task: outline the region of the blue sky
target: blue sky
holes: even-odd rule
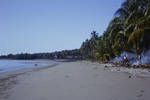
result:
[[[81,44],[85,39],[90,37],[90,31],[96,30],[101,35],[105,30],[108,24],[113,17],[115,12],[120,6],[123,0],[0,0],[0,54],[17,53],[22,53],[29,52],[27,53],[45,52],[49,52],[61,50],[66,49],[72,49],[79,48]]]

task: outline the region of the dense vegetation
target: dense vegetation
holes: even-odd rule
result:
[[[73,50],[69,50],[57,51],[59,52],[55,51],[57,52],[47,53],[37,53],[31,54],[27,53],[15,54],[4,55],[0,56],[0,59],[25,59],[23,60],[30,59],[82,59],[80,52],[80,50],[79,49],[75,49]]]
[[[103,34],[102,36],[98,36],[96,32],[94,30],[91,34],[91,38],[86,40],[82,45],[81,47],[81,51],[85,58],[87,58],[104,61],[108,60],[120,54],[124,51],[128,51],[136,53],[137,55],[149,49],[150,45],[150,0],[125,0],[122,4],[121,6],[116,12],[113,19],[112,20],[109,24],[108,28],[106,30]]]

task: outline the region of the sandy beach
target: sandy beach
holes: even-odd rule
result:
[[[150,98],[150,88],[149,90],[150,84],[150,80],[149,71],[141,71],[141,74],[137,73],[135,75],[136,71],[140,72],[139,70],[135,70],[134,74],[127,71],[129,70],[123,71],[121,71],[126,69],[121,69],[113,70],[117,68],[110,69],[112,68],[105,68],[105,64],[91,63],[92,62],[82,61],[77,61],[73,62],[60,62],[57,64],[43,68],[35,69],[31,71],[28,71],[9,73],[2,75],[0,75],[0,100],[149,100]]]

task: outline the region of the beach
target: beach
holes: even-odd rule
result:
[[[149,96],[150,91],[149,86],[150,88],[150,79],[149,70],[144,71],[146,70],[134,69],[136,70],[132,69],[129,71],[127,69],[119,68],[111,68],[111,65],[107,64],[91,63],[93,62],[85,61],[61,62],[57,62],[53,65],[41,68],[34,68],[33,70],[27,71],[18,71],[11,73],[0,75],[0,100],[149,100],[150,98],[150,94]]]

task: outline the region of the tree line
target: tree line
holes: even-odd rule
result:
[[[120,55],[123,51],[126,51],[135,53],[138,55],[139,55],[143,52],[148,51],[146,50],[150,49],[150,0],[124,0],[124,2],[122,3],[120,8],[115,12],[114,17],[109,24],[105,32],[100,37],[96,32],[96,31],[91,32],[91,38],[84,41],[80,49],[85,58],[93,59],[97,60],[106,61],[115,57],[116,56]]]
[[[32,54],[28,53],[14,54],[2,55],[1,54],[0,59],[16,59],[21,60],[25,60],[29,59],[27,60],[40,59],[82,59],[82,57],[80,53],[80,50],[78,49],[74,49],[72,50],[68,50],[58,51],[50,53],[34,53]]]

